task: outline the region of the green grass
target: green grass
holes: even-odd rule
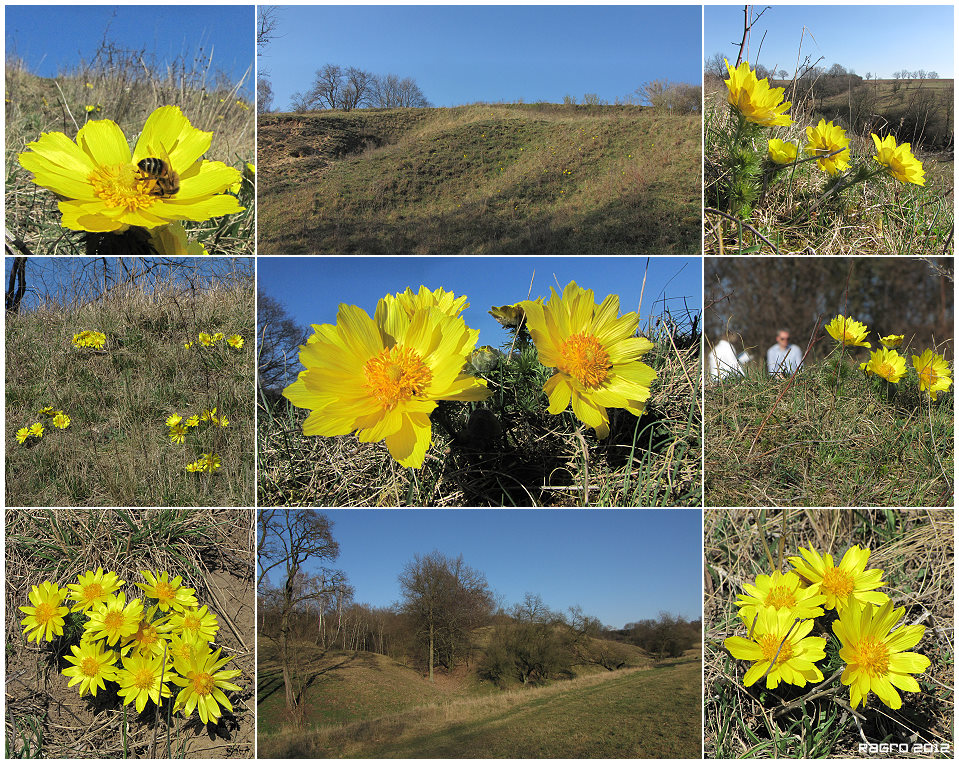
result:
[[[449,108],[263,115],[259,126],[260,246],[264,254],[585,254],[698,254],[700,250],[699,117],[662,114],[640,107],[591,107],[548,105],[479,105]]]
[[[138,510],[102,509],[44,509],[37,511],[8,508],[6,515],[6,727],[5,751],[8,758],[117,758],[154,756],[163,758],[253,756],[254,627],[252,510],[236,509],[226,513],[194,508]],[[225,668],[242,671],[234,681],[243,689],[227,693],[234,711],[225,711],[222,723],[208,728],[195,717],[188,722],[179,715],[170,715],[172,701],[166,701],[160,710],[150,703],[140,715],[116,697],[117,684],[109,680],[94,700],[89,694],[81,698],[61,671],[70,665],[63,657],[78,640],[86,619],[80,612],[67,615],[64,636],[39,644],[26,642],[20,622],[31,588],[49,580],[62,587],[76,582],[78,575],[101,568],[118,573],[128,602],[145,594],[134,582],[146,582],[141,571],[167,572],[195,591],[198,601],[217,616],[219,627],[215,643],[231,661]]]
[[[86,253],[82,234],[62,228],[55,194],[34,184],[31,173],[19,166],[18,155],[44,132],[61,132],[74,140],[81,126],[91,119],[109,119],[118,124],[132,147],[148,116],[160,106],[177,105],[194,127],[212,133],[212,145],[203,158],[222,162],[241,171],[254,160],[255,116],[253,106],[240,95],[245,82],[228,83],[217,71],[209,55],[181,56],[160,68],[149,52],[121,49],[104,38],[91,62],[78,61],[75,67],[55,78],[42,78],[28,71],[21,60],[8,59],[5,71],[5,200],[7,229],[21,255],[73,255]],[[252,184],[245,180],[238,196],[246,211],[226,217],[183,223],[190,240],[200,241],[211,255],[244,256],[254,255],[255,203]],[[99,107],[88,114],[86,106]]]
[[[253,286],[248,264],[239,263],[235,273],[207,288],[186,288],[183,282],[162,281],[153,286],[121,287],[95,299],[60,305],[52,298],[38,307],[6,317],[6,505],[11,506],[250,506],[253,502]],[[176,411],[185,417],[213,407],[230,420],[227,428],[197,427],[183,445],[171,442],[165,420]],[[222,341],[215,348],[183,347],[203,332],[245,336],[242,350],[229,349]],[[72,337],[83,329],[96,329],[108,337],[103,351],[73,347]],[[222,466],[218,473],[189,473],[184,466],[210,451],[220,456]],[[68,429],[59,430],[37,412],[46,405],[64,411],[71,419]],[[44,436],[19,445],[15,432],[38,421],[44,425]]]
[[[711,758],[842,758],[861,755],[861,742],[937,746],[939,751],[953,742],[954,658],[951,629],[954,603],[953,515],[951,510],[786,509],[753,511],[736,509],[707,509],[704,519],[704,549],[706,564],[704,627],[705,753]],[[873,694],[855,719],[848,711],[849,690],[836,678],[815,698],[803,699],[812,690],[783,683],[769,691],[762,681],[745,688],[742,680],[748,663],[734,660],[722,644],[727,637],[745,634],[733,603],[745,584],[754,582],[756,574],[791,568],[785,558],[799,555],[799,547],[832,554],[837,563],[854,543],[872,551],[866,568],[883,570],[884,591],[905,613],[905,623],[925,625],[924,637],[913,650],[931,659],[931,667],[916,677],[921,689],[919,693],[902,693],[903,704],[900,710],[887,709]],[[834,612],[829,612],[815,621],[811,635],[827,637],[826,658],[819,664],[825,679],[843,666],[831,628]]]
[[[624,410],[611,410],[611,435],[602,442],[569,411],[549,416],[542,386],[549,375],[530,351],[488,375],[494,395],[486,404],[503,424],[504,439],[483,445],[453,441],[434,415],[433,442],[422,468],[414,471],[398,466],[382,443],[361,444],[355,435],[327,438],[303,436],[302,424],[308,412],[289,407],[285,399],[259,401],[258,493],[260,505],[377,506],[699,506],[701,498],[699,334],[690,315],[678,322],[666,316],[650,331],[656,346],[643,360],[658,372],[644,416],[638,419]],[[472,404],[444,402],[440,410],[459,432],[465,432]]]
[[[761,370],[751,371],[745,378],[708,386],[706,393],[705,449],[706,505],[713,506],[944,506],[953,504],[954,425],[952,412],[953,392],[940,393],[933,404],[926,393],[919,393],[915,372],[911,369],[886,399],[883,379],[864,377],[847,349],[837,375],[838,354],[810,364],[788,382],[767,375]]]
[[[593,674],[543,687],[494,693],[465,690],[456,693],[432,687],[420,676],[404,678],[398,701],[394,699],[396,677],[409,670],[374,655],[380,665],[368,688],[354,693],[356,676],[329,691],[337,698],[350,700],[351,708],[343,721],[331,719],[316,728],[300,732],[263,725],[264,709],[260,707],[259,755],[269,757],[449,758],[580,758],[597,757],[700,758],[700,662],[694,657],[652,669],[631,669]],[[314,708],[329,686],[321,684],[313,695]],[[351,700],[358,694],[361,698],[354,708]],[[368,659],[363,653],[356,660]]]

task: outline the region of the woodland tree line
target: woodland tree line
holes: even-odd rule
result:
[[[452,557],[436,552],[415,556],[398,575],[402,599],[389,607],[377,607],[355,601],[353,588],[344,572],[323,566],[334,561],[338,552],[327,517],[309,508],[261,509],[260,524],[259,636],[278,641],[288,688],[288,708],[296,706],[291,644],[306,641],[327,650],[376,652],[419,669],[432,680],[436,671],[451,672],[463,666],[476,668],[480,676],[503,686],[538,683],[570,676],[573,665],[593,664],[612,671],[629,664],[627,645],[639,646],[655,658],[677,657],[700,640],[701,622],[667,614],[612,629],[575,607],[562,614],[549,609],[538,595],[527,593],[522,601],[510,607],[498,606],[484,574],[467,565],[461,557]],[[270,583],[268,572],[276,571],[277,586]]]

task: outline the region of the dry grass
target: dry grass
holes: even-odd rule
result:
[[[708,386],[706,393],[705,449],[706,503],[711,506],[942,506],[953,504],[954,427],[951,392],[941,393],[933,404],[926,393],[919,393],[914,371],[900,382],[891,401],[886,401],[878,378],[867,379],[846,356],[837,376],[836,355],[829,359],[811,363],[789,381],[771,377],[762,370],[751,370],[745,378]]]
[[[770,758],[774,757],[839,758],[858,755],[862,742],[952,745],[954,704],[953,645],[954,591],[954,531],[952,510],[813,510],[795,509],[760,511],[737,509],[707,510],[704,523],[704,549],[706,565],[704,604],[704,673],[706,705],[705,752],[715,758]],[[903,707],[897,711],[887,708],[873,696],[856,717],[848,712],[848,689],[835,680],[828,693],[779,714],[778,706],[804,696],[810,689],[781,684],[776,690],[766,690],[764,681],[745,688],[741,682],[745,664],[735,661],[722,646],[724,638],[742,633],[733,600],[757,574],[786,569],[785,557],[799,555],[799,547],[830,553],[837,559],[854,543],[873,551],[867,567],[883,569],[884,592],[906,609],[905,622],[924,624],[927,630],[915,650],[931,659],[932,666],[918,677],[921,693],[903,693]],[[827,678],[841,665],[827,617],[817,619],[812,634],[827,637],[827,658],[821,669]]]
[[[657,348],[644,358],[659,374],[645,415],[638,420],[623,410],[611,410],[611,436],[601,442],[568,411],[558,416],[547,415],[542,385],[549,375],[541,366],[531,376],[517,370],[523,360],[507,366],[502,380],[505,439],[500,445],[476,447],[451,440],[441,427],[433,426],[433,444],[421,470],[407,470],[393,461],[383,443],[363,444],[353,435],[332,438],[304,437],[301,424],[308,413],[291,407],[284,399],[260,401],[258,468],[260,505],[384,506],[698,506],[701,499],[700,334],[690,315],[678,322],[667,316],[651,332]],[[470,404],[444,403],[443,410],[462,432],[470,412]],[[524,382],[513,385],[513,373]]]
[[[226,513],[195,509],[111,510],[6,510],[6,757],[11,758],[109,758],[252,757],[254,748],[254,683],[253,510],[237,508]],[[218,725],[203,725],[195,714],[187,721],[179,714],[169,718],[170,700],[159,710],[150,703],[141,714],[117,700],[113,682],[94,697],[80,697],[60,672],[69,665],[64,659],[83,621],[54,642],[25,643],[18,606],[28,603],[29,589],[47,579],[63,586],[76,581],[79,574],[102,567],[116,572],[126,583],[127,600],[144,595],[132,582],[144,581],[140,570],[164,571],[184,577],[184,584],[195,589],[198,600],[217,615],[220,626],[215,642],[232,661],[227,667],[243,671],[235,681],[243,690],[229,693],[234,712],[225,712]]]
[[[507,691],[480,697],[439,699],[416,708],[370,719],[298,732],[291,730],[259,738],[260,755],[270,757],[400,757],[456,758],[482,756],[494,758],[532,758],[641,757],[700,758],[700,661],[694,656],[657,669],[628,669],[585,676],[543,687]]]
[[[663,115],[641,107],[587,107],[546,105],[477,105],[440,109],[368,110],[263,116],[258,132],[262,207],[259,221],[261,251],[268,254],[553,254],[700,253],[699,117]]]
[[[6,315],[6,506],[249,506],[253,504],[253,362],[254,302],[251,262],[234,263],[235,271],[209,283],[174,277],[151,284],[146,274],[138,284],[122,284],[93,299],[81,299],[65,305],[51,301],[23,313]],[[171,442],[165,420],[176,411],[185,417],[213,407],[230,419],[228,428],[197,428],[183,445]],[[64,411],[72,420],[67,430],[56,430],[47,419],[43,438],[20,445],[15,436],[18,429],[44,419],[36,413],[46,405]],[[243,349],[185,347],[203,332],[239,333],[247,339]],[[108,337],[103,351],[72,347],[72,336],[85,328],[103,332]],[[222,468],[216,474],[188,473],[184,465],[211,451],[221,456]]]
[[[780,255],[795,254],[860,256],[875,255],[949,255],[953,250],[954,206],[953,158],[950,152],[914,150],[926,171],[926,185],[921,187],[882,177],[854,186],[809,213],[819,199],[826,176],[814,162],[803,162],[779,175],[762,192],[752,214],[744,227],[712,212],[706,215],[704,250],[705,255],[772,254]],[[719,182],[725,171],[720,154],[718,136],[729,131],[733,116],[725,101],[725,86],[707,94],[707,108],[704,116],[706,156],[705,162],[706,206],[723,208],[717,198]],[[818,122],[818,114],[806,114],[801,103],[789,109],[795,124],[763,133],[765,137],[775,137],[806,146],[805,126]],[[876,149],[869,133],[859,134],[847,129],[851,158],[871,162]],[[765,144],[755,149],[764,156]]]
[[[20,60],[8,60],[5,72],[6,227],[23,255],[84,254],[84,245],[79,235],[61,228],[56,195],[33,184],[32,174],[20,167],[17,158],[29,142],[37,140],[43,132],[59,131],[74,139],[80,127],[90,119],[110,119],[117,123],[131,144],[142,128],[146,119],[157,107],[177,105],[195,128],[213,133],[213,143],[204,157],[243,170],[246,162],[254,162],[255,113],[252,104],[244,97],[253,69],[238,82],[229,82],[207,55],[190,57],[185,54],[161,68],[147,50],[126,50],[104,39],[93,60],[83,63],[55,78],[41,78],[28,71]],[[254,255],[254,204],[252,189],[245,181],[240,196],[246,212],[184,225],[191,239],[202,241],[210,254],[235,256]],[[99,107],[89,114],[85,106]]]

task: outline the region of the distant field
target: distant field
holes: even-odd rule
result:
[[[305,701],[306,729],[298,732],[283,724],[283,696],[275,663],[260,657],[258,707],[260,757],[458,758],[471,757],[510,758],[633,758],[699,758],[701,754],[701,667],[698,648],[683,658],[655,667],[596,672],[543,687],[499,692],[469,676],[439,677],[433,686],[417,672],[380,655],[339,653],[317,662]]]
[[[258,128],[259,252],[266,254],[699,254],[701,237],[700,190],[700,115],[667,115],[639,106],[572,106],[544,105],[478,105],[448,108],[338,111],[261,115]]]

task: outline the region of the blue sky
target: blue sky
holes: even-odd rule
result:
[[[657,617],[662,610],[694,619],[701,617],[701,511],[679,509],[434,509],[323,509],[333,523],[332,534],[340,547],[340,556],[330,567],[344,570],[355,589],[355,601],[385,607],[401,599],[397,577],[414,556],[437,551],[452,558],[462,554],[465,563],[484,574],[490,586],[507,607],[521,600],[526,592],[537,593],[550,608],[561,611],[578,604],[585,612],[618,629],[628,622]]]
[[[943,78],[954,77],[954,11],[952,5],[925,6],[911,5],[823,5],[787,6],[774,5],[763,14],[752,31],[748,57],[743,55],[751,64],[760,63],[775,70],[784,69],[793,73],[802,37],[802,58],[809,54],[812,61],[824,56],[819,65],[828,69],[835,62],[863,76],[869,71],[881,78],[892,78],[893,72],[905,69],[935,71]],[[718,51],[734,61],[742,38],[744,17],[742,5],[706,5],[704,19],[704,54],[707,59]],[[753,6],[758,10],[765,6]]]
[[[595,93],[610,102],[631,93],[644,82],[659,79],[697,83],[701,81],[701,7],[696,6],[448,6],[280,6],[277,37],[259,59],[259,66],[270,73],[276,110],[288,110],[291,93],[309,90],[315,71],[327,63],[358,67],[374,73],[412,77],[435,106],[447,106],[483,101],[561,102],[567,93],[581,100],[585,93]]]
[[[300,325],[335,323],[339,303],[356,304],[372,316],[378,299],[388,293],[403,292],[408,285],[416,292],[422,283],[431,289],[441,288],[469,298],[470,307],[462,314],[468,326],[480,331],[478,344],[499,346],[508,336],[488,313],[490,306],[509,304],[531,297],[549,297],[549,287],[559,285],[558,292],[571,280],[594,291],[599,302],[609,294],[619,294],[621,312],[637,310],[647,258],[635,257],[608,258],[592,256],[579,258],[519,257],[444,258],[280,257],[260,257],[257,264],[259,288],[283,304],[289,313]],[[683,297],[693,312],[700,312],[702,301],[701,262],[700,258],[663,257],[651,258],[641,312],[641,326],[645,325],[651,313],[662,315],[664,294],[669,308],[676,317],[684,314]],[[533,292],[528,292],[534,273]]]
[[[82,60],[91,61],[104,38],[126,50],[145,50],[148,57],[153,54],[161,70],[181,56],[189,67],[196,56],[205,60],[212,54],[213,71],[220,70],[229,75],[231,85],[238,82],[246,70],[250,70],[244,85],[251,85],[253,81],[255,22],[253,6],[169,5],[32,5],[28,6],[6,5],[5,10],[5,36],[7,57],[14,55],[24,60],[29,71],[44,77],[52,77],[75,69]]]

